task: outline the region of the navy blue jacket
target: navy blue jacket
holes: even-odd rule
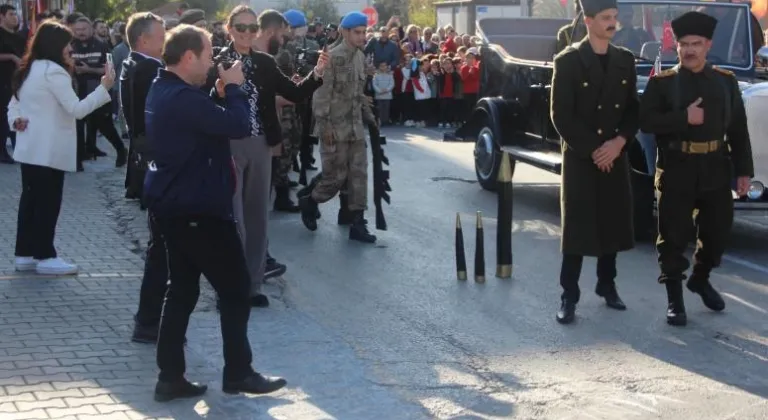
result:
[[[219,106],[200,88],[188,84],[176,75],[161,68],[151,87],[147,99],[145,113],[147,144],[153,160],[149,162],[144,185],[144,199],[150,211],[157,217],[213,217],[229,220],[233,219],[233,195],[236,182],[229,143],[229,139],[241,139],[250,136],[250,128],[246,93],[235,85],[226,85],[225,107]]]

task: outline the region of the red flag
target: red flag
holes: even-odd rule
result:
[[[667,21],[663,21],[663,26],[662,49],[664,51],[674,50],[675,44],[674,33],[672,29],[671,22]]]

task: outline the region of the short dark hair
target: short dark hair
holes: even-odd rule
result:
[[[127,43],[130,48],[133,49],[137,43],[140,36],[147,33],[151,30],[152,24],[156,22],[164,26],[164,22],[162,18],[150,12],[142,12],[138,13],[135,13],[130,16],[125,30],[127,37]]]
[[[98,18],[94,20],[93,21],[93,25],[94,27],[99,24],[101,23],[105,25],[106,25],[106,21],[102,19]]]
[[[72,14],[67,15],[65,22],[68,25],[72,25],[76,23],[80,18],[85,17],[82,13],[76,12],[70,13]]]
[[[204,38],[210,38],[210,34],[206,30],[187,24],[180,24],[168,32],[165,42],[162,55],[163,60],[169,67],[180,63],[182,58],[187,51],[192,51],[196,56],[200,56],[204,48]]]
[[[276,10],[272,9],[266,9],[258,15],[257,22],[259,28],[263,30],[272,28],[276,26],[284,27],[289,25],[288,21],[281,13]]]
[[[4,5],[0,5],[0,15],[4,16],[10,11],[14,11],[18,10],[15,7],[15,6],[8,4],[2,4]]]

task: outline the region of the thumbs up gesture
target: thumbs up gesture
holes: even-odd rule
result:
[[[693,125],[699,125],[703,124],[704,116],[704,111],[702,107],[701,109],[702,98],[700,97],[689,105],[687,109],[687,116],[688,124]]]

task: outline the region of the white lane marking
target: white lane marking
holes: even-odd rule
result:
[[[749,261],[744,259],[726,254],[722,258],[727,261],[734,264],[740,265],[749,269],[763,273],[768,275],[768,267],[755,263]]]

